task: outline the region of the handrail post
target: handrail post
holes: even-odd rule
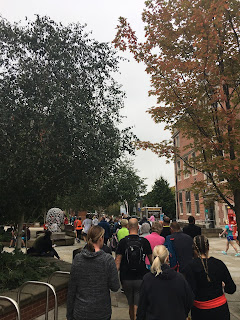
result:
[[[21,319],[20,314],[19,304],[14,300],[13,299],[6,296],[0,296],[1,301],[2,300],[6,300],[13,304],[15,308],[17,313],[16,320],[20,320]]]
[[[54,272],[50,275],[48,279],[48,283],[50,283],[51,279],[52,281],[53,276],[57,274],[62,275],[66,274],[70,275],[70,272],[66,271],[56,271]],[[46,304],[46,307],[45,320],[48,320],[48,304]],[[49,299],[49,288],[47,288],[47,302]]]
[[[47,287],[47,292],[50,288],[52,290],[54,297],[55,302],[54,311],[54,320],[58,320],[58,305],[56,292],[54,288],[51,284],[45,282],[35,281],[28,281],[24,283],[19,287],[19,289],[17,295],[17,302],[19,306],[20,304],[20,297],[22,290],[26,285],[30,284],[37,285],[41,285]],[[46,304],[46,310],[45,319],[47,319],[48,318],[49,300],[50,299],[47,299]],[[49,294],[48,297],[49,298]],[[47,318],[46,317],[47,314]]]

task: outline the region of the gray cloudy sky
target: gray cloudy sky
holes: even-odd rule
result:
[[[53,20],[67,24],[71,22],[79,22],[87,25],[86,31],[92,31],[92,37],[99,41],[110,42],[114,39],[119,16],[123,16],[127,18],[136,32],[139,39],[143,39],[144,33],[141,16],[144,6],[144,0],[50,0],[0,0],[0,12],[2,16],[12,22],[15,21],[24,20],[26,16],[31,19],[34,19],[34,14],[45,15],[50,16]],[[148,97],[148,91],[150,87],[150,83],[148,75],[144,72],[144,65],[136,63],[129,53],[120,53],[124,57],[128,58],[130,62],[125,61],[120,63],[120,70],[121,74],[117,76],[118,82],[122,84],[123,89],[126,93],[125,107],[122,114],[126,117],[123,122],[123,126],[133,126],[134,133],[142,140],[148,140],[156,142],[170,137],[170,133],[163,130],[164,126],[159,124],[155,124],[149,115],[145,111],[155,104],[155,99]],[[135,160],[135,166],[140,176],[144,178],[148,187],[149,192],[155,180],[162,175],[170,183],[170,187],[174,185],[174,173],[173,164],[166,164],[164,158],[159,158],[149,150],[147,151],[138,151]]]

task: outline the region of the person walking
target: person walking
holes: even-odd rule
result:
[[[140,227],[143,223],[148,223],[151,227],[150,221],[147,221],[149,220],[145,217],[147,216],[143,216],[143,217],[139,223]]]
[[[82,230],[83,229],[82,224],[81,217],[77,217],[77,218],[74,222],[75,231],[76,235],[76,240],[79,244],[80,243]]]
[[[183,232],[186,234],[187,234],[193,238],[198,235],[201,235],[201,227],[195,225],[195,218],[193,216],[189,216],[188,219],[189,224],[183,228]]]
[[[151,227],[149,223],[143,223],[141,226],[139,232],[140,230],[140,236],[143,237],[147,237],[145,236],[150,235],[150,231]]]
[[[162,225],[158,222],[154,221],[156,222],[153,222],[151,230],[152,231],[150,235],[145,236],[145,237],[149,242],[151,246],[152,252],[155,247],[155,246],[159,245],[163,245],[165,241],[165,238],[161,236],[160,236],[162,229]],[[151,266],[148,257],[146,257],[145,260],[146,265],[149,270]]]
[[[202,235],[194,237],[193,242],[194,254],[195,258],[184,268],[183,272],[195,295],[194,305],[191,311],[192,320],[211,320],[215,319],[220,320],[230,320],[230,315],[226,298],[224,293],[233,294],[236,290],[236,285],[232,279],[228,269],[222,261],[213,257],[209,257],[209,243],[207,238]]]
[[[163,229],[161,233],[161,236],[165,238],[169,235],[171,235],[170,220],[170,218],[166,216],[164,216],[163,219]]]
[[[151,269],[151,273],[146,274],[143,278],[142,286],[140,290],[139,305],[137,311],[137,320],[154,320],[158,319],[165,320],[186,320],[189,312],[193,304],[193,294],[191,289],[183,275],[170,268],[168,264],[169,262],[169,253],[165,246],[161,245],[156,245],[153,251],[153,263]]]
[[[118,230],[117,235],[118,241],[119,241],[125,237],[129,235],[129,231],[127,227],[128,227],[128,220],[126,219],[122,219],[121,222],[121,229]]]
[[[10,230],[11,234],[11,238],[9,246],[9,248],[15,247],[16,246],[17,236],[17,231],[15,227],[16,226],[11,226],[8,231]]]
[[[73,261],[68,288],[67,303],[67,320],[110,320],[112,311],[111,308],[111,303],[110,290],[116,292],[120,288],[116,266],[112,255],[105,253],[102,249],[104,242],[104,229],[99,226],[92,226],[88,232],[87,237],[87,244],[86,248],[83,248],[80,253],[76,255]]]
[[[83,220],[82,225],[83,229],[82,232],[84,241],[86,242],[87,236],[88,231],[92,225],[92,218],[91,220],[89,213],[88,215],[87,213],[86,218],[87,219]]]
[[[144,238],[138,237],[138,220],[134,218],[131,218],[128,225],[129,235],[124,238],[119,242],[116,252],[116,256],[115,263],[116,261],[117,270],[120,270],[120,280],[122,284],[123,289],[128,301],[130,320],[136,320],[136,313],[138,304],[140,287],[142,283],[143,276],[150,271],[146,268],[145,261],[145,257],[148,256],[151,264],[152,260],[152,252],[150,244],[148,240]]]
[[[98,225],[102,227],[105,231],[104,238],[104,243],[107,244],[108,240],[110,237],[110,228],[109,224],[106,220],[105,216],[104,215],[101,219],[101,220]]]
[[[99,221],[96,215],[93,217],[92,224],[94,226],[98,225]]]
[[[149,219],[149,220],[151,223],[155,222],[155,216],[152,214]]]
[[[236,252],[235,256],[240,256],[240,254],[237,249],[233,242],[233,229],[234,225],[228,223],[228,220],[225,221],[225,226],[224,230],[220,235],[219,233],[219,237],[222,237],[224,233],[225,235],[226,233],[227,237],[226,250],[221,252],[225,255],[227,255],[227,252],[229,248],[229,244],[231,244],[231,245],[235,251]]]
[[[167,236],[164,244],[167,248],[170,254],[170,266],[176,270],[181,272],[184,267],[193,259],[193,250],[192,248],[193,240],[190,236],[186,234],[181,231],[180,226],[176,221],[175,221],[171,223],[171,230],[172,234]]]

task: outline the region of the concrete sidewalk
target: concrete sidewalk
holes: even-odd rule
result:
[[[228,255],[224,255],[220,252],[225,249],[226,239],[210,238],[210,255],[222,260],[227,266],[237,286],[237,292],[232,295],[227,295],[228,302],[231,314],[231,320],[240,320],[240,257],[235,257],[235,253],[232,247],[230,247]],[[127,301],[125,295],[120,292],[110,294],[112,297],[112,320],[129,320],[128,309]],[[74,244],[73,246],[57,247],[55,248],[57,251],[61,259],[67,262],[72,262],[72,254],[73,250],[78,248],[84,244]],[[59,315],[58,320],[66,320],[66,306],[64,305],[59,307]],[[53,310],[49,314],[49,320],[53,320]],[[42,316],[37,318],[37,320],[44,320],[46,316]]]

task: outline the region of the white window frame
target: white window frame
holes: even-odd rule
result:
[[[178,200],[179,198],[179,209],[180,215],[183,215],[183,195],[182,191],[179,191]],[[181,195],[181,200],[180,197],[180,193]]]
[[[176,135],[175,140],[175,147],[180,147],[180,142],[179,135],[180,134]]]
[[[200,207],[199,196],[199,192],[198,194],[194,194],[195,209],[195,215],[200,215]],[[197,210],[198,207],[199,210]]]
[[[189,191],[185,191],[185,195],[186,207],[186,214],[188,215],[192,215],[192,211],[191,200],[191,192]],[[189,194],[189,198],[188,196]]]

